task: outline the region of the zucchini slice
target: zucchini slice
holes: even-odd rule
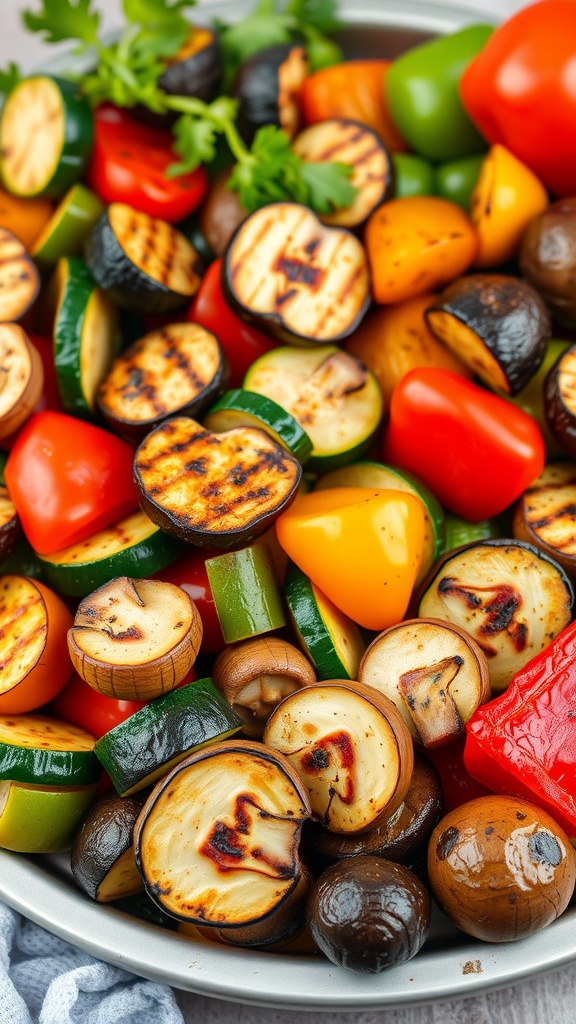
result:
[[[85,418],[94,418],[97,390],[120,346],[121,341],[116,311],[106,296],[96,285],[84,261],[77,257],[63,257],[58,263],[52,285],[52,294],[56,302],[56,307],[53,336],[54,340],[54,362],[58,386],[64,409],[71,414]]]
[[[144,312],[166,312],[183,307],[189,302],[200,286],[202,262],[198,254],[182,233],[166,222],[121,203],[112,203],[95,224],[88,239],[86,251],[87,263],[98,285],[109,294],[119,306]]]
[[[519,540],[495,539],[472,544],[446,554],[432,573],[419,602],[418,615],[423,618],[434,618],[449,622],[465,630],[476,642],[487,658],[492,689],[498,691],[505,689],[516,672],[547,646],[570,622],[574,595],[570,582],[560,565],[531,545]]]
[[[570,461],[559,461],[546,466],[542,473],[518,501],[513,522],[513,534],[519,539],[531,543],[561,565],[573,583],[576,582],[576,465]]]
[[[431,332],[490,387],[507,395],[515,395],[523,388],[538,369],[545,355],[547,343],[551,335],[551,320],[547,307],[537,291],[524,281],[510,276],[497,274],[474,274],[459,279],[448,286],[425,314]]]
[[[188,415],[198,418],[225,386],[228,374],[227,362],[216,337],[200,325],[192,323],[179,323],[166,326],[150,333],[133,344],[116,359],[98,391],[98,403],[101,413],[114,430],[129,439],[141,440],[157,424],[172,415]]]
[[[16,508],[10,498],[6,487],[0,484],[0,562],[3,562],[12,552],[20,536],[21,531],[19,519]]]
[[[184,680],[196,660],[202,637],[202,623],[195,605],[185,590],[173,584],[157,580],[133,580],[126,577],[120,577],[107,583],[81,601],[68,636],[68,648],[71,660],[78,674],[92,687],[107,696],[122,700],[150,700],[175,688]]]
[[[37,297],[40,286],[40,279],[38,271],[21,241],[6,228],[0,227],[0,323],[12,322],[20,319]]]
[[[161,909],[182,920],[200,925],[221,928],[234,933],[262,920],[266,927],[276,911],[286,903],[298,885],[304,870],[299,858],[299,844],[303,822],[311,816],[307,792],[287,759],[257,743],[237,740],[219,744],[193,755],[175,768],[156,788],[145,803],[135,829],[136,858],[149,896]]]
[[[356,462],[358,463],[332,471],[319,479],[315,489],[320,490],[338,487],[364,487],[372,489],[392,489],[412,493],[423,503],[425,512],[425,533],[422,563],[416,583],[420,582],[427,574],[435,560],[445,550],[445,528],[444,513],[438,501],[426,485],[411,473],[375,462]]]
[[[0,175],[8,191],[15,195],[24,197],[43,196],[57,200],[82,176],[89,158],[93,140],[93,118],[88,103],[80,94],[77,84],[53,76],[39,75],[22,80],[12,91],[4,104],[0,124]]]
[[[462,734],[466,723],[479,706],[490,698],[489,672],[485,655],[469,634],[452,624],[433,619],[415,619],[403,622],[384,631],[371,644],[363,657],[358,676],[359,681],[384,693],[398,708],[415,742],[427,748],[440,746],[453,741]]]
[[[88,808],[93,801],[98,789],[98,785],[55,787],[5,780],[0,782],[0,848],[26,853],[53,853],[69,849],[75,834]]]
[[[76,725],[38,714],[0,716],[0,779],[10,780],[47,786],[80,786],[98,782],[102,774],[102,768],[94,753],[95,737]]]
[[[320,679],[356,679],[360,663],[366,647],[358,626],[335,606],[295,565],[290,565],[284,591],[296,635],[303,649],[315,666]]]
[[[32,413],[41,396],[44,379],[43,363],[40,354],[19,325],[0,323],[0,439],[4,439],[15,433]]]
[[[238,428],[219,434],[210,433],[192,419],[181,417],[164,422],[145,438],[136,452],[134,471],[143,509],[159,527],[177,538],[202,546],[229,548],[248,542],[262,534],[291,503],[296,496],[302,473],[301,465],[262,431],[250,428]]]
[[[576,345],[572,345],[561,354],[548,373],[544,385],[544,406],[547,423],[554,437],[567,454],[576,459]]]
[[[145,578],[153,575],[176,560],[184,549],[182,543],[162,532],[143,511],[137,511],[84,540],[52,554],[39,556],[45,577],[58,592],[75,597],[84,597],[113,578],[124,576],[135,578]]]
[[[303,465],[313,450],[313,442],[304,429],[292,415],[270,398],[247,390],[237,389],[225,393],[211,409],[204,419],[204,427],[217,433],[241,426],[256,427],[265,430],[274,441],[286,449]]]
[[[357,189],[357,195],[352,204],[333,213],[319,215],[322,222],[333,226],[358,227],[366,221],[375,208],[391,196],[393,189],[393,173],[391,160],[383,143],[376,133],[365,125],[347,119],[329,119],[308,127],[293,140],[292,148],[304,161],[318,163],[335,161],[352,167],[350,184]]]
[[[312,439],[313,451],[307,463],[307,469],[322,472],[347,464],[360,456],[369,446],[379,426],[383,409],[382,395],[375,377],[358,359],[334,346],[321,346],[306,350],[286,346],[275,349],[256,360],[250,368],[244,380],[244,389],[270,398],[292,415]]]
[[[221,695],[209,678],[204,678],[174,690],[153,701],[100,738],[95,745],[95,751],[120,796],[126,796],[152,785],[192,751],[232,735],[242,728],[243,722]]]
[[[280,591],[276,578],[273,557],[267,544],[257,543],[240,550],[221,554],[206,560],[205,566],[216,610],[225,642],[231,643],[260,635],[282,627],[286,624]]]
[[[141,892],[145,888],[135,860],[133,837],[134,827],[144,801],[140,795],[122,798],[114,793],[106,793],[92,806],[72,845],[70,867],[76,882],[85,893],[97,902],[104,903]]]
[[[37,263],[43,267],[55,265],[59,259],[65,256],[79,256],[92,228],[105,208],[97,195],[80,182],[71,187],[34,243],[31,253]]]
[[[347,229],[324,226],[310,209],[295,203],[281,202],[270,204],[250,215],[239,227],[227,250],[222,269],[222,284],[225,296],[238,315],[273,336],[295,344],[331,343],[344,339],[359,325],[371,302],[368,264],[363,245]]]
[[[399,711],[389,699],[373,688],[359,683],[336,680],[305,687],[286,697],[269,718],[264,735],[264,743],[287,757],[308,791],[314,818],[330,831],[347,834],[368,831],[382,822],[400,806],[408,790],[414,762],[412,739]]]

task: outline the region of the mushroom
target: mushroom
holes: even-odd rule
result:
[[[212,678],[216,686],[244,721],[243,733],[251,738],[260,738],[271,713],[284,697],[300,688],[314,684],[316,677],[313,667],[299,650],[283,639],[272,637],[261,637],[242,642],[226,648],[218,657],[213,667]]]
[[[509,796],[489,795],[467,802],[445,816],[432,834],[429,847],[428,870],[432,892],[439,905],[458,927],[468,934],[487,942],[505,942],[529,936],[553,921],[566,909],[572,895],[576,878],[575,856],[568,837],[547,813],[530,802]]]
[[[405,962],[417,953],[426,939],[430,918],[430,901],[428,893],[418,878],[407,867],[372,856],[359,856],[331,866],[316,881],[307,905],[307,924],[314,941],[333,963],[353,971],[375,974]]]
[[[73,626],[68,633],[68,646],[71,660],[77,672],[89,685],[107,696],[123,700],[150,700],[172,690],[182,682],[195,661],[202,638],[202,623],[195,605],[186,592],[176,585],[156,580],[134,580],[118,576],[80,601]]]

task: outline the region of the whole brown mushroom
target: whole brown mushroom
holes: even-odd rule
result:
[[[506,796],[485,796],[465,803],[445,816],[433,832],[429,845],[428,870],[432,893],[443,910],[459,928],[478,939],[491,942],[507,942],[530,935],[554,921],[566,909],[573,892],[576,878],[575,853],[566,834],[545,811],[525,800]]]

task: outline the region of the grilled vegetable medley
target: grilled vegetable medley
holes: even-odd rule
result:
[[[103,42],[95,0],[39,0],[24,22],[48,42],[70,40],[95,56],[83,76],[0,72],[0,519],[0,847],[29,854],[71,850],[71,872],[87,898],[155,916],[201,943],[323,954],[345,969],[376,974],[414,957],[427,938],[432,897],[460,930],[486,942],[522,939],[555,920],[568,906],[576,880],[576,343],[576,105],[568,84],[576,54],[576,6],[572,0],[540,0],[497,28],[481,24],[419,44],[395,58],[346,59],[331,35],[340,26],[334,3],[260,1],[252,14],[230,26],[186,18],[194,0],[124,0],[125,26],[116,43]]]

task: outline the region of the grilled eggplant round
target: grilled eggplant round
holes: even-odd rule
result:
[[[101,903],[108,902],[141,892],[144,886],[135,862],[133,838],[134,827],[144,801],[142,796],[120,797],[114,793],[106,793],[92,806],[80,830],[75,837],[71,851],[71,871],[79,887],[94,900]]]
[[[523,388],[538,369],[544,357],[548,340],[551,335],[551,320],[546,306],[538,292],[524,281],[507,275],[485,274],[474,274],[459,279],[447,287],[437,301],[426,312],[426,321],[433,334],[490,387],[509,395],[515,395]]]
[[[451,551],[434,567],[423,590],[418,609],[419,617],[431,617],[455,624],[470,634],[487,657],[492,689],[498,691],[505,689],[516,672],[547,646],[570,623],[574,594],[570,582],[560,565],[532,545],[513,539],[490,539]]]
[[[257,52],[242,65],[238,72],[234,83],[233,94],[239,104],[237,123],[241,134],[247,142],[251,142],[260,127],[271,124],[283,129],[290,139],[297,133],[300,123],[300,93],[309,69],[305,51],[302,46],[289,43],[276,45]]]
[[[42,360],[37,350],[19,325],[12,323],[0,323],[0,439],[4,439],[17,431],[32,413],[42,393],[44,374]]]
[[[119,306],[144,312],[166,312],[185,306],[199,289],[202,262],[197,252],[184,236],[171,225],[122,203],[112,203],[99,219],[92,230],[87,243],[86,262],[96,282]]]
[[[573,458],[576,458],[576,345],[572,345],[561,354],[549,372],[544,383],[544,409],[547,423],[552,433],[564,451]]]
[[[363,246],[353,234],[346,230],[322,225],[314,213],[306,207],[295,203],[280,202],[271,204],[250,215],[239,228],[228,248],[222,267],[222,285],[226,298],[239,316],[270,335],[294,344],[307,345],[319,342],[329,343],[343,340],[358,326],[370,305],[370,283],[367,259]]]
[[[576,583],[576,464],[567,460],[548,464],[540,476],[523,495],[517,505],[513,522],[514,536],[533,545],[558,562],[572,581]]]
[[[6,228],[0,226],[0,324],[19,320],[34,302],[40,289],[40,277],[37,269],[21,241]]]
[[[205,102],[211,102],[217,94],[222,74],[222,65],[220,48],[216,31],[206,26],[192,26],[188,37],[175,55],[166,62],[166,66],[158,82],[159,88],[167,94],[195,97]]]

